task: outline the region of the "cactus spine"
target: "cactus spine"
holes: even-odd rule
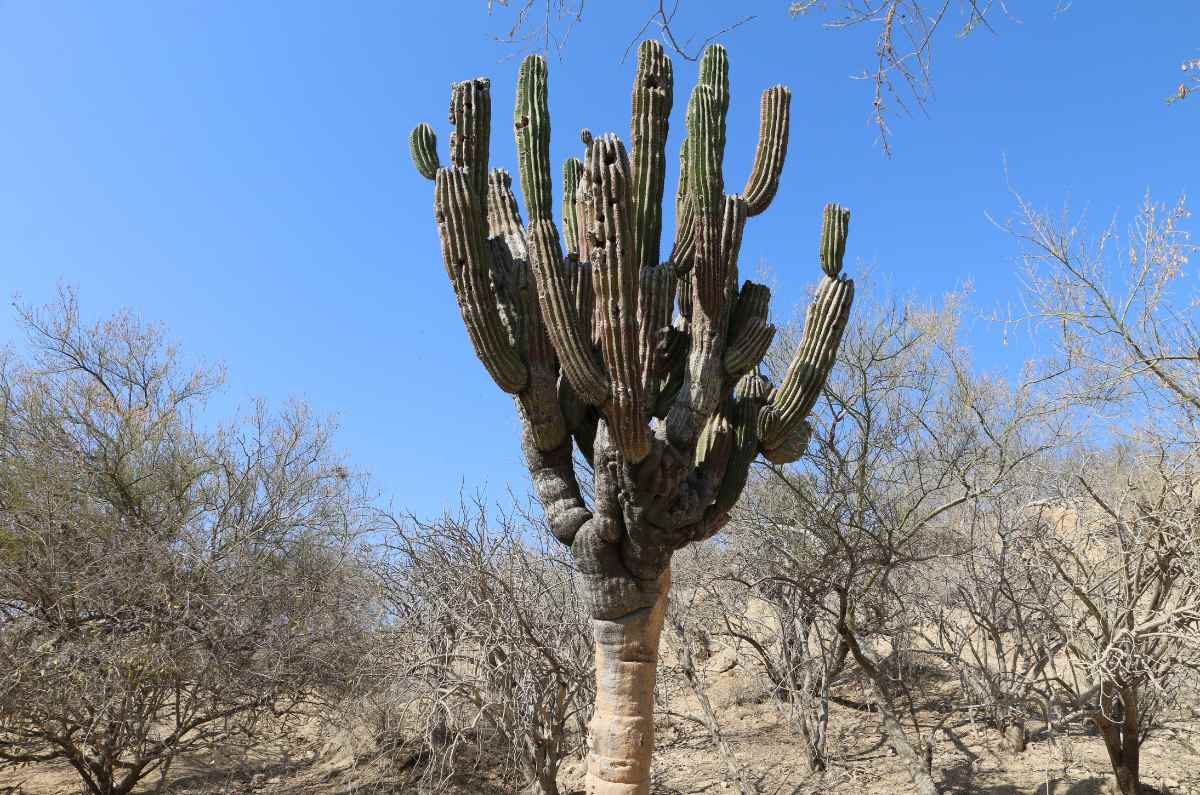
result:
[[[548,77],[544,59],[532,55],[521,64],[513,126],[527,222],[523,223],[507,172],[488,169],[491,110],[488,80],[469,80],[452,86],[450,165],[440,165],[433,129],[422,124],[411,133],[410,148],[417,171],[435,182],[435,213],[446,267],[474,350],[500,388],[515,396],[524,429],[522,444],[532,479],[553,534],[573,551],[583,598],[594,620],[598,695],[588,776],[589,795],[646,794],[653,733],[652,699],[658,643],[674,551],[719,531],[740,494],[756,455],[783,464],[802,456],[810,431],[806,419],[832,366],[853,298],[853,283],[841,274],[850,213],[831,204],[825,209],[819,251],[823,276],[807,313],[802,343],[777,389],[757,369],[776,333],[769,319],[770,290],[749,280],[738,287],[738,261],[745,224],[768,207],[777,192],[788,145],[790,92],[780,85],[763,92],[754,164],[742,194],[726,195],[723,168],[729,95],[729,63],[724,47],[709,46],[701,60],[699,80],[687,103],[676,209],[676,236],[667,260],[660,263],[666,139],[673,100],[673,66],[658,42],[641,45],[633,90],[630,148],[614,135],[581,134],[584,152],[562,164],[562,238],[554,218],[549,142]],[[596,479],[591,505],[582,498],[572,463],[576,449],[591,463]]]

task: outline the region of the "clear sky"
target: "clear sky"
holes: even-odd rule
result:
[[[77,286],[84,316],[97,319],[125,306],[166,325],[182,350],[194,358],[225,363],[230,381],[219,410],[298,396],[340,422],[339,444],[397,505],[428,513],[455,499],[459,485],[526,489],[513,407],[474,359],[441,263],[432,211],[432,188],[407,161],[407,134],[418,121],[434,124],[445,160],[449,83],[478,75],[493,78],[492,164],[514,169],[510,117],[517,64],[512,47],[496,43],[512,14],[488,18],[485,2],[47,2],[0,0],[0,290],[34,304],[48,302],[60,282]],[[872,31],[823,31],[815,19],[789,19],[786,0],[740,3],[759,18],[721,38],[730,49],[732,93],[725,179],[732,190],[743,183],[751,162],[759,92],[780,81],[794,90],[792,143],[780,193],[770,210],[748,224],[742,262],[744,274],[768,263],[779,281],[775,312],[790,316],[814,277],[820,207],[833,199],[853,209],[848,261],[898,291],[934,298],[969,281],[982,311],[1016,301],[1015,245],[987,219],[1012,212],[1008,182],[1040,206],[1088,208],[1095,227],[1135,209],[1147,189],[1165,201],[1195,187],[1200,168],[1200,98],[1169,107],[1163,101],[1179,80],[1179,63],[1200,50],[1200,9],[1194,0],[1076,2],[1056,17],[1052,0],[1009,2],[1019,21],[996,18],[996,35],[981,30],[962,41],[943,36],[935,56],[936,99],[927,116],[894,121],[894,158],[881,156],[869,118],[870,85],[847,78],[870,64]],[[643,0],[592,1],[561,62],[551,63],[552,159],[579,154],[578,129],[627,133],[632,64],[619,59],[642,22]],[[689,1],[679,21],[682,31],[715,30],[728,21],[728,3]],[[671,152],[675,151],[696,66],[677,58]],[[974,331],[982,365],[1010,365],[998,331],[979,323]],[[0,343],[19,340],[12,311],[0,313]]]

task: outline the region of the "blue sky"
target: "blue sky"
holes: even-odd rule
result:
[[[526,489],[513,408],[474,359],[442,266],[432,216],[432,188],[407,162],[407,133],[421,120],[434,124],[445,159],[449,83],[480,75],[493,78],[493,164],[513,169],[515,158],[509,122],[517,64],[512,48],[493,41],[512,19],[509,11],[489,19],[484,1],[429,3],[225,2],[93,3],[0,0],[0,289],[34,305],[48,302],[60,282],[77,286],[84,315],[97,319],[124,306],[167,326],[185,354],[227,366],[229,386],[217,407],[225,415],[261,396],[275,402],[300,397],[340,422],[339,444],[396,504],[425,514],[456,498],[458,486]],[[1014,243],[987,220],[1013,211],[1009,183],[1041,206],[1087,208],[1094,227],[1135,209],[1147,188],[1164,201],[1196,187],[1200,100],[1165,106],[1182,62],[1200,50],[1200,13],[1192,0],[1140,3],[1094,0],[1055,16],[1052,1],[1009,3],[1020,21],[998,18],[995,36],[983,30],[962,41],[943,36],[935,55],[936,99],[926,116],[893,120],[895,157],[882,157],[869,119],[870,85],[847,78],[870,64],[872,30],[826,31],[813,18],[789,19],[786,0],[742,4],[759,18],[721,38],[730,49],[732,92],[726,180],[735,189],[749,172],[761,89],[781,81],[793,89],[793,133],[783,185],[771,210],[750,222],[743,251],[743,273],[768,264],[778,280],[775,311],[788,317],[813,279],[820,207],[833,199],[854,210],[848,262],[896,290],[933,299],[970,281],[983,312],[1018,300]],[[592,1],[561,62],[551,63],[552,159],[578,155],[578,129],[627,133],[632,64],[618,62],[648,3]],[[972,331],[981,365],[1009,367],[1020,352],[1001,347],[999,331],[981,322]],[[711,31],[727,23],[726,4],[691,1],[678,21],[682,31]],[[696,66],[676,58],[676,106],[670,151],[675,151]],[[0,343],[21,341],[12,311],[0,313]]]

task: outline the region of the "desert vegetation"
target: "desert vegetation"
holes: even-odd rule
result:
[[[550,63],[534,53],[517,70],[513,123],[518,181],[494,162],[492,83],[481,77],[452,84],[445,161],[433,125],[418,124],[408,142],[413,166],[433,195],[432,223],[469,345],[495,386],[514,400],[519,452],[529,476],[500,501],[472,484],[446,484],[451,509],[427,516],[395,502],[338,450],[336,426],[299,401],[228,408],[220,368],[189,365],[162,328],[129,311],[95,323],[70,287],[48,305],[13,304],[23,338],[0,352],[0,791],[11,795],[250,792],[595,795],[670,793],[1200,793],[1200,352],[1187,206],[1146,197],[1129,226],[1092,233],[1073,214],[1047,214],[1018,194],[1002,227],[1018,257],[1019,311],[985,307],[961,284],[932,300],[885,288],[876,269],[849,266],[851,210],[834,203],[796,225],[808,270],[744,278],[743,241],[780,191],[793,123],[792,91],[780,84],[761,91],[757,140],[744,183],[724,173],[730,130],[751,120],[731,115],[730,55],[717,43],[697,52],[695,87],[677,104],[671,46],[648,40],[637,46],[629,137],[581,131],[579,156],[551,166]],[[877,108],[892,79],[904,79],[925,103],[931,36],[950,4],[932,19],[889,20],[883,36],[910,39],[919,56],[907,61],[885,37],[875,84]],[[993,338],[1027,335],[1037,354],[995,371],[977,364],[981,324]],[[685,127],[675,196],[665,195],[672,109]],[[774,282],[811,281],[800,309],[770,304]],[[847,3],[859,25],[920,3]],[[968,3],[970,25],[986,25],[991,5]],[[660,3],[654,19],[669,34],[672,12]]]

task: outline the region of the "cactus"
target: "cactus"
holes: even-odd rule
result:
[[[729,61],[722,46],[707,47],[687,106],[676,207],[676,236],[666,262],[661,262],[666,137],[673,100],[672,64],[657,41],[639,47],[633,92],[630,148],[616,136],[581,133],[583,152],[562,165],[562,237],[554,218],[549,142],[548,75],[544,59],[532,55],[521,64],[513,123],[526,220],[524,224],[507,172],[488,169],[491,108],[488,80],[465,81],[452,86],[450,164],[440,166],[433,129],[420,124],[409,143],[417,171],[435,181],[435,211],[445,265],[475,352],[499,387],[515,396],[524,431],[522,445],[532,480],[553,534],[571,549],[596,639],[597,705],[593,720],[588,793],[647,793],[653,721],[651,696],[673,552],[715,533],[725,524],[757,454],[781,464],[802,456],[811,430],[805,420],[832,366],[853,298],[853,283],[842,274],[849,212],[830,204],[825,211],[818,253],[823,275],[807,314],[803,340],[781,384],[774,388],[757,370],[776,333],[769,319],[770,291],[749,280],[738,286],[738,258],[747,220],[765,211],[776,194],[789,140],[790,92],[775,85],[762,94],[759,140],[743,195],[726,195],[723,168],[729,95]],[[594,470],[594,500],[583,500],[572,464],[577,450]]]

